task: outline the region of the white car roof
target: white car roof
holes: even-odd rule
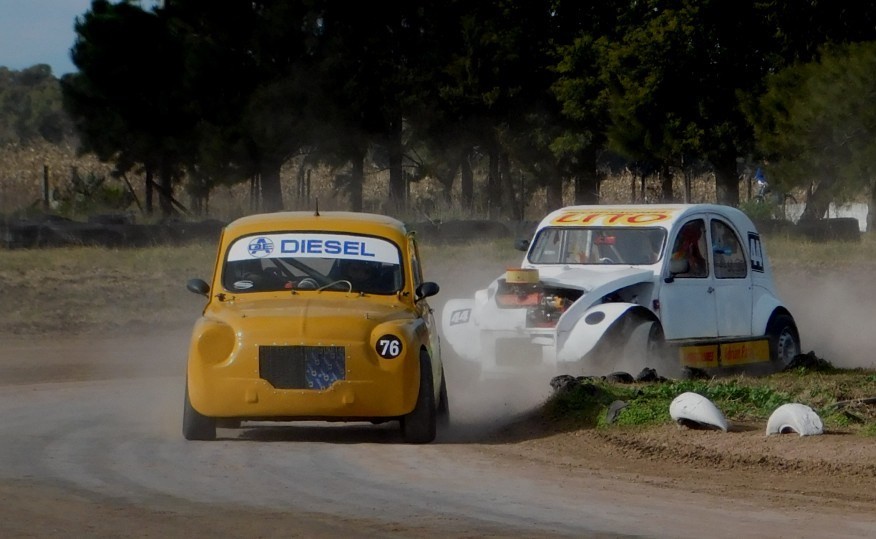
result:
[[[643,204],[639,205],[592,205],[570,206],[559,209],[547,215],[538,225],[538,231],[545,227],[580,226],[657,227],[672,230],[675,224],[694,214],[712,213],[721,216],[731,222],[741,233],[756,232],[754,225],[744,213],[736,208],[714,204]]]

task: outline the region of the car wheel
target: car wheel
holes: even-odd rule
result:
[[[442,368],[442,380],[439,395],[439,401],[437,411],[437,423],[440,428],[445,429],[450,425],[450,415],[449,402],[445,376]]]
[[[669,378],[677,378],[681,371],[680,366],[669,353],[662,328],[659,322],[648,320],[644,320],[634,326],[624,347],[623,354],[624,365],[633,376],[639,374],[643,368],[652,368],[661,376]]]
[[[770,354],[770,358],[776,368],[782,369],[788,365],[796,356],[800,354],[800,342],[798,330],[792,317],[787,314],[777,314],[769,322],[766,333],[769,340]]]
[[[424,350],[420,352],[420,380],[417,400],[413,411],[401,418],[400,422],[403,439],[408,443],[420,444],[432,442],[435,438],[437,429],[437,412],[434,393],[434,389],[430,358]]]
[[[212,418],[202,415],[193,408],[190,401],[187,380],[186,382],[183,418],[183,425],[182,429],[184,438],[188,440],[204,440],[206,441],[215,440],[216,436],[216,420]]]

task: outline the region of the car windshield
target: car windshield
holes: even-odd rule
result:
[[[308,232],[276,232],[238,238],[230,245],[222,271],[222,283],[225,289],[237,293],[291,290],[307,290],[357,292],[372,294],[394,294],[403,288],[404,281],[399,248],[389,240],[370,236]]]
[[[645,227],[547,227],[539,231],[528,254],[528,261],[534,264],[580,264],[584,265],[597,264],[650,265],[660,260],[666,238],[666,232],[663,228]]]

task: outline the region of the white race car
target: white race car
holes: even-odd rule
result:
[[[554,211],[540,222],[531,241],[520,240],[517,247],[527,252],[520,268],[510,269],[471,299],[449,300],[442,313],[442,329],[447,343],[457,357],[454,366],[469,378],[495,378],[510,375],[548,374],[597,375],[620,369],[635,375],[644,367],[652,367],[665,376],[677,376],[684,365],[707,370],[759,366],[779,370],[800,353],[800,339],[794,319],[776,293],[762,239],[751,220],[737,208],[711,204],[673,205],[573,206]]]

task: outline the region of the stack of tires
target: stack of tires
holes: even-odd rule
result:
[[[811,221],[802,221],[797,224],[795,228],[796,233],[812,241],[860,241],[861,235],[858,220],[853,217],[841,217]]]

